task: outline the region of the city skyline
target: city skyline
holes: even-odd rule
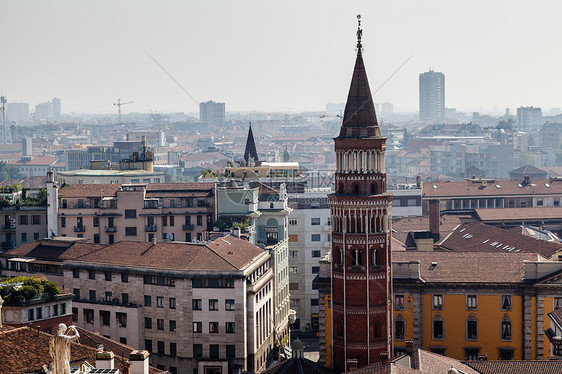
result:
[[[547,109],[561,107],[557,100],[557,89],[562,80],[556,73],[555,62],[561,54],[550,47],[561,40],[555,16],[562,6],[554,2],[541,3],[542,7],[529,8],[522,2],[489,4],[484,1],[451,3],[435,0],[421,4],[411,1],[392,3],[359,2],[352,5],[329,2],[267,4],[250,1],[233,4],[224,1],[172,3],[165,7],[153,1],[83,4],[61,1],[48,4],[34,1],[22,3],[4,1],[0,30],[6,35],[0,67],[0,88],[10,102],[28,102],[31,107],[55,97],[62,98],[64,113],[114,113],[117,99],[136,102],[124,108],[124,112],[197,112],[199,103],[207,101],[225,102],[227,111],[268,111],[289,112],[324,110],[326,103],[344,103],[349,74],[346,69],[353,61],[345,51],[354,49],[355,35],[348,31],[354,29],[355,15],[359,13],[363,16],[365,57],[376,102],[393,102],[397,112],[418,110],[418,75],[431,67],[447,75],[447,106],[463,111],[504,112],[505,107],[538,106]],[[411,59],[376,93],[378,88],[412,55]],[[469,27],[462,27],[461,20],[472,20]],[[174,78],[189,94],[183,91],[170,77]]]

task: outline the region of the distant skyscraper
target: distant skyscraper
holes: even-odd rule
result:
[[[392,115],[394,111],[393,107],[393,103],[387,102],[386,103],[382,103],[381,108],[382,106],[382,114],[383,116],[387,116]]]
[[[519,131],[531,132],[536,130],[545,123],[542,116],[542,112],[541,108],[532,106],[530,107],[519,107],[517,110],[517,123]]]
[[[27,120],[29,117],[29,104],[25,103],[7,103],[7,107],[6,114],[7,119],[11,121],[18,121]]]
[[[32,143],[32,138],[28,137],[24,137],[22,140],[22,156],[31,156],[33,152]]]
[[[419,74],[419,109],[420,119],[431,121],[444,119],[445,115],[445,78],[444,73],[431,71]]]
[[[218,103],[211,101],[207,101],[209,102],[204,102],[200,103],[200,122],[205,123],[223,123],[225,119],[225,103]]]
[[[52,114],[54,118],[60,118],[61,114],[61,99],[57,98],[53,98],[51,104],[52,102]]]
[[[43,103],[37,104],[35,107],[35,115],[37,119],[50,119],[52,116],[52,103],[50,102],[45,102]]]

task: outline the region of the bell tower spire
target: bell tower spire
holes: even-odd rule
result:
[[[329,196],[332,222],[333,347],[335,368],[346,372],[350,363],[362,367],[381,360],[383,354],[392,355],[391,316],[391,209],[392,195],[386,192],[386,173],[384,159],[386,138],[381,136],[362,55],[362,40],[361,17],[358,15],[357,46],[357,56],[339,136],[334,139],[336,156],[335,192]]]

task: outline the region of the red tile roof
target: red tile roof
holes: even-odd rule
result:
[[[48,166],[54,164],[58,159],[58,157],[38,156],[37,156],[28,161],[21,159],[8,162],[7,164],[14,165],[20,165],[41,166]]]
[[[562,219],[562,207],[539,207],[535,208],[513,208],[491,209],[476,209],[476,214],[479,219],[484,222],[487,221],[495,221],[500,220],[511,221],[516,220],[520,221],[525,220],[525,221],[536,220]]]
[[[67,185],[60,189],[59,190],[59,197],[64,198],[79,198],[90,197],[111,196],[116,196],[116,191],[120,188],[121,184],[76,184],[74,185]]]
[[[467,365],[473,368],[482,374],[557,374],[562,373],[562,361],[557,361],[553,360],[551,361],[468,361]]]
[[[484,184],[480,181],[444,182],[423,183],[423,187],[422,198],[429,198],[464,197],[489,197],[494,196],[537,195],[558,194],[562,194],[562,181],[542,180],[537,180],[525,185],[521,181],[507,180],[499,180]],[[500,188],[495,187],[500,185]]]
[[[57,239],[43,239],[24,244],[18,247],[12,249],[6,252],[1,256],[6,257],[29,257],[38,259],[59,261],[75,259],[100,249],[104,245],[98,244],[86,243],[82,241],[61,240]]]
[[[192,271],[206,270],[211,271],[222,271],[241,270],[258,256],[264,254],[264,250],[244,240],[229,235],[215,240],[206,244],[171,242],[159,242],[155,244],[142,242],[134,242],[124,241],[102,247],[95,251],[76,258],[75,261],[80,262],[127,266],[149,267],[153,268]]]
[[[539,254],[547,259],[551,258],[554,254],[562,250],[562,244],[558,243],[541,240],[526,236],[514,230],[506,230],[496,227],[480,223],[473,223],[460,225],[439,243],[439,247],[453,251],[487,252],[502,253],[507,253],[526,252]]]
[[[429,217],[404,217],[392,222],[392,237],[405,244],[408,233],[412,231],[424,231],[429,230]],[[440,233],[441,237],[444,237],[450,233],[457,226],[465,222],[475,220],[469,215],[442,215],[440,218]]]
[[[420,261],[420,274],[422,279],[429,283],[489,283],[493,284],[512,283],[520,283],[524,276],[524,261],[538,261],[537,254],[521,252],[515,253],[467,252],[423,251],[394,251],[392,255],[393,263],[415,261]],[[433,261],[438,265],[432,266]]]

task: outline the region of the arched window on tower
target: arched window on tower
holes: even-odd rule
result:
[[[343,194],[344,192],[344,187],[343,182],[339,182],[338,192],[339,194]]]
[[[371,266],[376,266],[378,265],[378,261],[377,256],[378,253],[376,249],[372,249],[371,252]]]
[[[336,332],[336,336],[339,338],[343,338],[343,329],[344,331],[343,324],[343,318],[340,316],[338,316],[336,322],[336,327],[335,325]]]
[[[361,251],[356,249],[352,252],[353,256],[353,265],[356,266],[361,266],[362,264],[362,255]]]
[[[375,338],[379,338],[381,336],[380,333],[380,328],[379,324],[375,322],[373,325],[373,337]]]
[[[371,183],[370,190],[371,188],[371,194],[374,195],[378,193],[378,188],[376,187],[378,187],[376,182],[372,182],[374,183]]]
[[[353,190],[355,194],[359,194],[360,188],[359,183],[355,183],[353,186]]]

